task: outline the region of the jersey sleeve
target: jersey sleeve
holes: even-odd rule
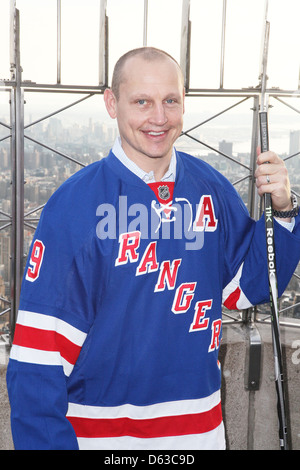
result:
[[[227,281],[223,290],[223,304],[226,308],[240,310],[269,301],[269,289],[267,255],[267,245],[265,229],[264,216],[257,222],[251,221],[248,215],[244,215],[246,209],[239,210],[233,205],[230,211],[231,229],[234,233],[225,251],[229,254],[226,258],[227,273],[231,272],[231,279],[227,277]],[[276,268],[279,297],[283,294],[300,260],[300,235],[299,216],[297,216],[293,233],[274,220],[275,250]],[[239,206],[243,205],[240,200]]]
[[[59,220],[53,211],[46,209],[42,216],[32,244],[24,274],[21,292],[20,303],[7,372],[7,383],[11,409],[11,426],[15,448],[32,450],[43,449],[77,449],[78,445],[74,430],[66,417],[68,407],[67,382],[76,363],[90,326],[91,309],[84,280],[81,275],[82,271],[83,256],[80,249],[81,239],[77,233],[72,233],[74,226],[69,228],[67,220]]]

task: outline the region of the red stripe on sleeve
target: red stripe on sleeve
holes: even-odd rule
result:
[[[16,325],[13,343],[19,346],[46,351],[55,351],[60,353],[60,354],[65,360],[74,365],[80,353],[81,347],[71,342],[64,336],[52,330],[44,330],[17,324]]]
[[[240,297],[241,291],[239,287],[237,287],[237,289],[231,293],[228,297],[224,303],[223,301],[224,306],[228,309],[233,310],[237,310],[237,301],[238,301]]]

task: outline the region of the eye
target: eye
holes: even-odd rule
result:
[[[172,104],[176,101],[174,99],[170,98],[171,99],[167,99],[166,102],[168,104]]]
[[[145,105],[146,104],[146,100],[145,99],[141,99],[136,102],[140,105]]]

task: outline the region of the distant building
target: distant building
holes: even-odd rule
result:
[[[299,152],[300,152],[300,130],[290,131],[289,151],[289,155],[293,155]],[[296,167],[299,168],[300,166],[300,157],[299,154],[296,158],[295,156]]]
[[[232,142],[228,142],[224,140],[223,140],[219,142],[219,151],[227,155],[232,156],[233,144]]]

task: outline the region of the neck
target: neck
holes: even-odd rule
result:
[[[171,154],[167,156],[161,157],[153,157],[145,156],[133,158],[129,153],[128,157],[140,168],[147,173],[153,171],[156,181],[160,181],[168,169],[171,161],[172,151]]]
[[[167,155],[154,157],[141,153],[139,154],[133,154],[130,150],[126,151],[126,142],[125,145],[122,141],[122,146],[125,153],[127,157],[132,161],[142,170],[147,173],[153,171],[155,177],[155,181],[160,181],[167,171],[169,167],[171,161],[172,155],[172,150],[171,148]]]
[[[154,173],[156,183],[157,182],[161,181],[161,180],[167,171],[169,167],[171,159],[171,157],[167,160],[169,161],[159,162],[153,162],[152,168],[148,171],[153,171]],[[143,170],[146,171],[148,170]]]

